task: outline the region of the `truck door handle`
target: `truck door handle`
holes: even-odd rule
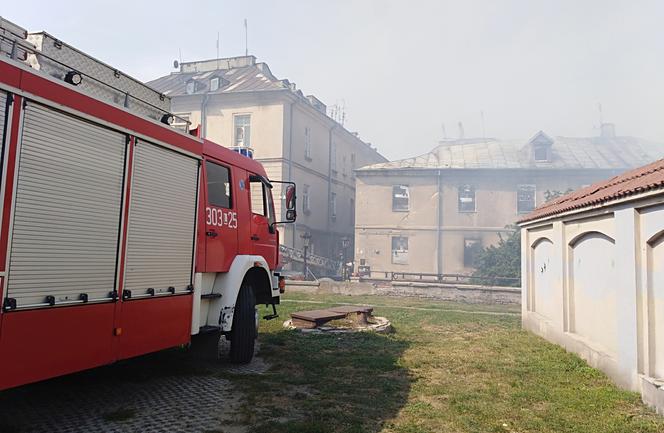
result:
[[[251,238],[251,240],[256,241],[260,240],[259,236],[255,235],[252,235]]]
[[[207,231],[206,234],[208,237],[217,237],[218,235],[218,233],[213,231]]]

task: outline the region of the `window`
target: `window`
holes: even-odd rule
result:
[[[262,182],[256,181],[251,181],[250,184],[251,209],[252,213],[260,215],[267,216],[267,208],[266,206]]]
[[[536,204],[536,192],[535,185],[517,185],[517,212],[520,213],[530,212],[535,208]]]
[[[210,91],[217,91],[219,88],[219,77],[215,77],[210,79]]]
[[[268,187],[264,183],[259,180],[252,180],[250,182],[250,198],[251,210],[253,214],[261,215],[266,217],[270,223],[274,223],[273,211],[272,213],[273,206],[271,193]]]
[[[223,166],[206,160],[205,167],[206,167],[207,185],[207,200],[210,205],[226,208],[232,208],[232,199],[230,177],[230,172],[229,168]]]
[[[464,238],[464,267],[475,267],[475,261],[477,256],[482,250],[482,245],[480,239],[472,238]]]
[[[337,202],[336,197],[336,193],[332,192],[331,194],[330,203],[330,211],[331,217],[332,219],[336,219],[337,213],[337,205],[336,207]]]
[[[549,146],[539,145],[534,147],[533,152],[534,160],[538,162],[548,162],[550,161],[549,150]]]
[[[196,84],[194,80],[189,80],[186,84],[186,93],[189,94],[193,94],[196,90]]]
[[[251,116],[247,114],[243,115],[234,115],[234,123],[235,135],[234,140],[235,146],[244,147],[251,147],[250,132],[250,128]]]
[[[395,212],[401,212],[409,210],[409,187],[406,185],[394,185],[392,195],[392,210]]]
[[[305,184],[302,188],[302,204],[303,212],[306,214],[310,213],[310,198],[309,194],[310,186]]]
[[[304,155],[305,159],[311,160],[311,132],[309,127],[305,127],[304,136]]]
[[[392,264],[408,264],[408,237],[398,236],[400,237],[392,237],[391,241],[392,243]]]
[[[458,212],[476,212],[475,190],[475,186],[466,184],[459,186],[458,192]]]

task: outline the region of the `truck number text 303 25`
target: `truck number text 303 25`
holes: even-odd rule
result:
[[[206,207],[206,224],[209,226],[227,227],[232,229],[236,229],[238,224],[237,216],[237,212],[232,211],[228,210],[211,207]]]

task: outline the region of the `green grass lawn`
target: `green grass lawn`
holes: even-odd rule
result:
[[[261,355],[273,366],[266,374],[259,376],[228,376],[246,396],[239,421],[256,433],[379,432],[420,433],[429,432],[664,432],[664,420],[642,404],[637,394],[619,390],[600,372],[591,368],[577,356],[520,329],[519,309],[514,307],[465,305],[403,298],[327,296],[311,296],[289,293],[280,307],[281,319],[261,324]],[[375,314],[388,317],[396,330],[390,334],[315,335],[285,330],[281,323],[292,311],[319,308],[340,303],[364,303],[376,306]]]

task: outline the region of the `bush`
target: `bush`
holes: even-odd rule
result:
[[[514,230],[509,236],[505,237],[501,234],[497,245],[492,245],[483,249],[476,257],[474,263],[476,270],[473,274],[474,277],[479,277],[482,284],[493,285],[510,286],[519,287],[521,282],[521,245],[520,230],[515,226],[508,226],[508,228]]]

